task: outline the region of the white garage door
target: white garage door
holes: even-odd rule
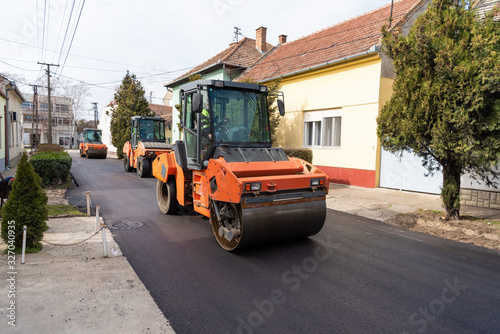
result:
[[[382,150],[381,158],[380,187],[396,189],[429,193],[438,194],[441,192],[442,184],[442,172],[436,172],[432,175],[426,176],[427,171],[422,165],[421,158],[418,157],[411,153],[405,152],[399,157],[387,151]]]

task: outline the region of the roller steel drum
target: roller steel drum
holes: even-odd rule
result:
[[[267,244],[287,240],[303,238],[317,234],[323,227],[326,217],[326,203],[324,199],[319,200],[289,203],[288,204],[259,206],[241,209],[240,205],[231,204],[231,209],[234,213],[235,217],[233,224],[238,226],[234,229],[238,235],[229,241],[224,235],[220,225],[217,221],[215,210],[211,210],[210,220],[216,238],[221,247],[226,250],[230,251],[260,244]]]

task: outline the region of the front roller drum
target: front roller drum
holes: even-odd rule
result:
[[[326,201],[322,199],[317,201],[313,201],[241,209],[240,204],[217,202],[212,202],[210,210],[210,221],[215,236],[220,246],[226,250],[231,251],[254,245],[303,238],[317,234],[323,227],[326,217]]]
[[[107,155],[107,150],[89,150],[91,149],[87,150],[86,155],[87,158],[93,158],[106,159]]]

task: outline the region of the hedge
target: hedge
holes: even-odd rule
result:
[[[285,147],[284,151],[288,157],[294,157],[302,159],[312,164],[313,157],[313,153],[311,149],[286,149]]]
[[[42,186],[46,187],[54,183],[64,182],[67,180],[71,168],[72,160],[67,152],[39,152],[31,158],[29,162],[33,165],[35,172],[42,178]]]

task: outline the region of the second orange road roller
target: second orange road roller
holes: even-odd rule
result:
[[[124,163],[124,168],[126,172],[131,172],[135,170],[138,176],[142,178],[151,176],[151,162],[160,154],[170,151],[171,145],[166,143],[165,132],[165,120],[158,117],[132,116],[131,119],[131,139],[125,143],[123,147]]]
[[[230,251],[257,244],[311,236],[319,232],[323,227],[326,217],[326,198],[329,188],[329,177],[318,168],[303,160],[287,156],[282,148],[272,147],[267,101],[268,94],[279,94],[277,101],[280,114],[284,116],[284,106],[281,92],[268,92],[267,86],[214,80],[197,80],[181,87],[183,141],[176,141],[171,151],[159,155],[152,163],[153,176],[157,178],[156,194],[160,210],[166,214],[176,214],[180,206],[192,206],[195,211],[209,218],[216,240],[223,249]]]

